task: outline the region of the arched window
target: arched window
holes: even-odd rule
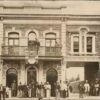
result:
[[[31,31],[28,36],[29,41],[35,41],[37,37],[35,32]]]
[[[51,33],[46,33],[45,44],[46,47],[52,47],[56,46],[56,33],[53,33],[49,32]]]
[[[13,46],[18,46],[19,44],[19,33],[15,32],[10,32],[8,35],[8,45]]]
[[[29,50],[37,49],[35,47],[35,45],[37,38],[36,33],[33,31],[31,31],[28,36],[28,46]]]

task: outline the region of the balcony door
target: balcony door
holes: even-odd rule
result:
[[[56,33],[48,32],[50,33],[46,33],[45,41],[45,45],[46,49],[45,47],[46,53],[47,56],[51,55],[55,55],[56,51],[56,47],[59,46],[57,44]]]
[[[19,47],[18,49],[19,45],[19,33],[15,32],[10,32],[8,35],[8,54],[11,55],[18,55],[19,53]]]

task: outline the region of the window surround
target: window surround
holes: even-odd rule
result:
[[[49,29],[44,31],[43,34],[43,38],[45,39],[46,38],[46,34],[49,33],[55,33],[56,34],[56,38],[60,38],[60,36],[59,31],[54,30],[51,28]]]
[[[96,54],[95,49],[95,35],[91,35],[87,34],[85,38],[86,38],[86,45],[85,43],[86,49],[85,50],[85,54]],[[87,37],[92,37],[92,52],[88,53],[87,50]]]
[[[10,33],[8,33],[8,44],[9,46],[19,46],[19,33],[16,32],[10,32]],[[12,44],[10,44],[10,41],[12,41]],[[16,44],[16,40],[17,40],[17,44]],[[15,36],[13,36],[14,34]],[[17,37],[16,37],[17,36]]]
[[[20,30],[12,29],[5,32],[5,37],[8,37],[9,33],[15,32],[19,34],[19,39],[21,36],[21,31]]]
[[[70,31],[71,37],[71,54],[96,54],[95,47],[95,35],[96,33],[92,35],[93,34],[88,34],[88,32],[84,34],[81,33],[75,34],[72,32],[72,35]],[[74,52],[73,49],[73,37],[75,36],[79,36],[79,52]],[[92,37],[92,52],[87,52],[87,37]],[[82,44],[82,36],[84,36],[84,40],[83,41],[84,41],[84,45]],[[84,49],[82,52],[82,46],[84,46]],[[75,33],[76,33],[76,32],[75,31]]]
[[[73,46],[74,38],[75,36],[79,37],[79,34],[71,34],[71,54],[79,54],[80,50],[80,42],[79,43],[79,52],[75,52],[72,50],[74,50]],[[80,41],[80,39],[78,40]]]
[[[45,46],[48,47],[55,47],[57,45],[53,46],[51,45],[53,44],[51,44],[54,39],[56,45],[56,33],[48,32],[50,33],[46,33],[45,35]],[[50,46],[46,46],[46,41],[49,40],[50,44]],[[47,36],[50,35],[55,36],[51,38],[52,37],[48,38],[50,37],[46,37]]]
[[[39,32],[35,29],[30,29],[26,31],[25,35],[26,39],[28,37],[30,32],[34,32],[39,40]]]
[[[10,33],[14,32],[19,34],[19,46],[20,44],[21,31],[16,29],[17,28],[13,27],[10,29],[5,31],[5,34],[3,38],[4,38],[4,45],[8,46],[8,42],[9,34]]]

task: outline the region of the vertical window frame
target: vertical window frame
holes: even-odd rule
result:
[[[79,54],[80,52],[80,39],[79,34],[71,34],[71,53],[74,54]],[[78,42],[79,40],[79,48],[78,52],[75,52],[74,49],[74,37],[78,37],[79,38]]]
[[[19,37],[19,33],[15,32],[12,32],[8,33],[8,45],[10,46],[19,46]],[[12,37],[15,33],[16,35],[17,33],[18,37]],[[18,42],[18,44],[16,45],[15,40],[17,40]],[[12,45],[10,45],[10,41],[12,40]],[[12,36],[10,36],[11,34]]]
[[[91,35],[87,34],[85,38],[86,38],[86,53],[89,54],[95,54],[96,50],[95,52],[95,35]],[[88,37],[92,37],[92,51],[91,52],[87,52],[87,39]]]

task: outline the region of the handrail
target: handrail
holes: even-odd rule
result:
[[[30,48],[27,46],[2,46],[2,53],[3,55],[14,56],[26,56],[31,55],[36,56],[38,52],[39,57],[40,56],[61,56],[61,47],[50,47],[40,46],[39,49],[35,46],[31,48]]]

